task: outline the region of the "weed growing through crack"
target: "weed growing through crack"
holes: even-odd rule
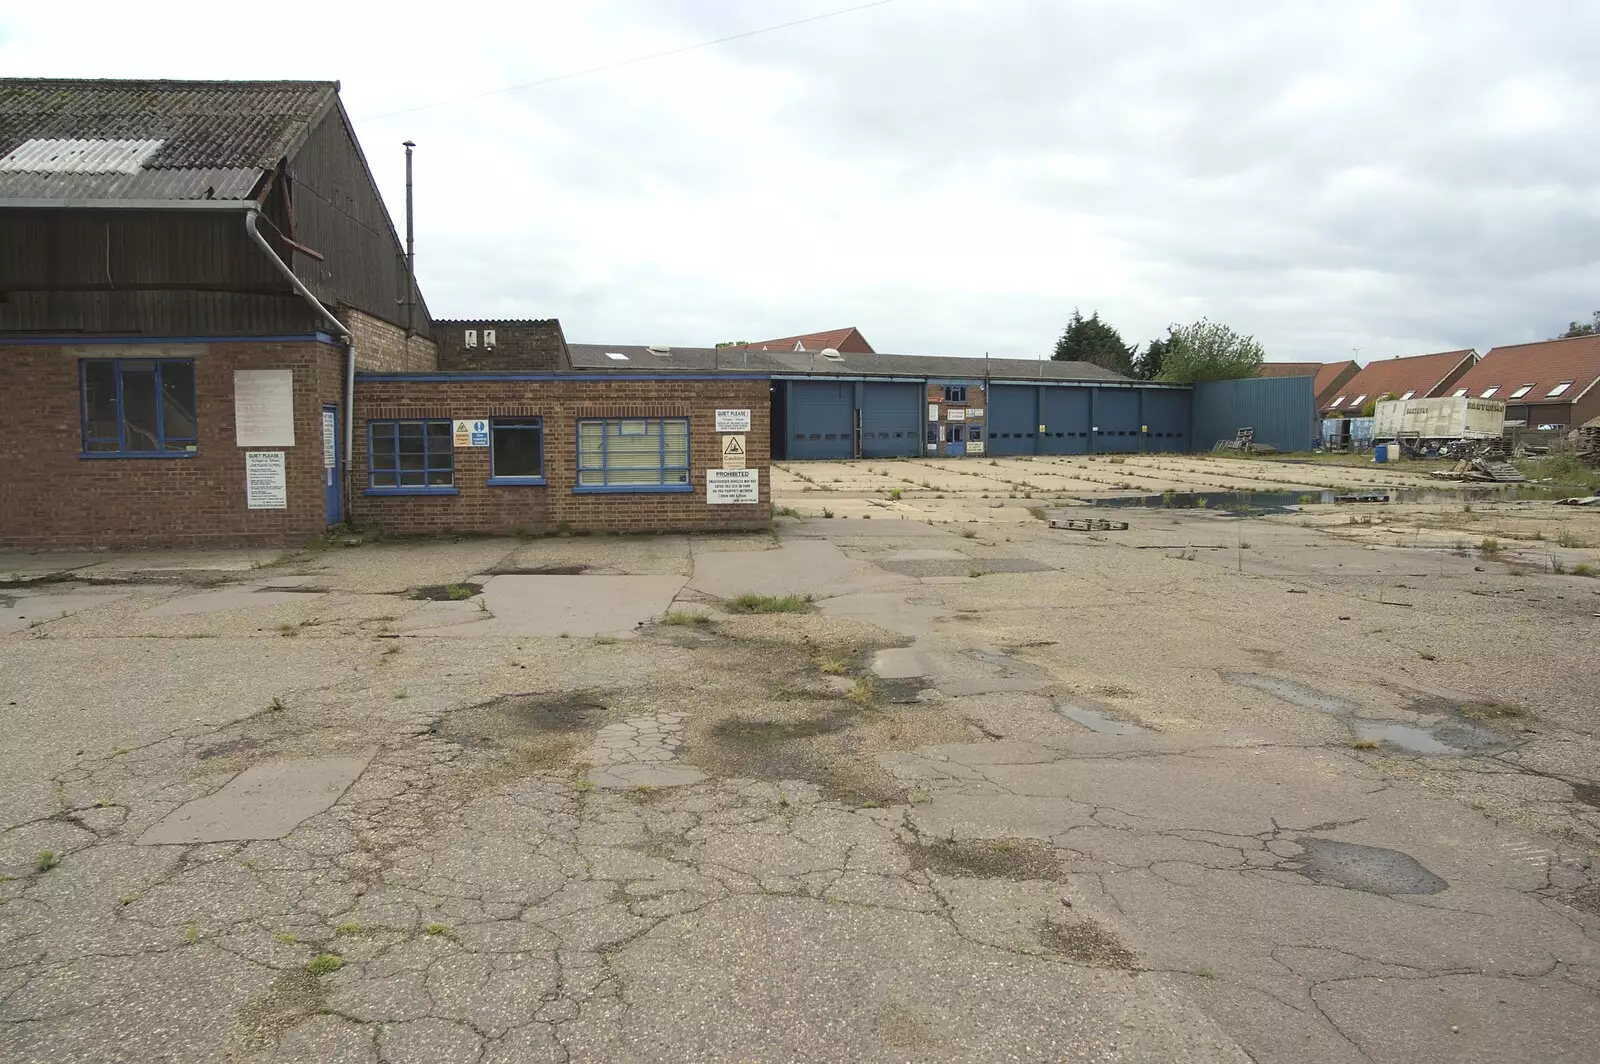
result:
[[[850,662],[846,658],[830,655],[824,655],[817,658],[815,663],[820,671],[827,675],[846,675],[850,669]]]
[[[294,933],[280,933],[274,936],[276,941],[286,944],[297,944],[299,940]]]
[[[183,941],[188,944],[193,944],[199,941],[200,935],[199,927],[195,924],[191,923],[186,926],[183,935]]]
[[[359,922],[351,921],[347,921],[336,926],[335,930],[336,934],[343,935],[355,935],[362,932],[363,927]]]
[[[396,700],[404,700],[409,698],[409,692],[404,689],[394,691],[393,698]]]
[[[810,606],[813,600],[812,596],[793,594],[779,596],[745,593],[732,600],[730,606],[736,612],[754,614],[787,613],[796,613],[805,612]]]
[[[890,501],[900,501],[903,496],[903,489],[899,487],[895,487],[888,492],[887,497]]]
[[[37,872],[44,873],[56,868],[60,863],[61,855],[51,849],[41,849],[37,855],[35,862],[35,868]]]
[[[1379,748],[1380,744],[1377,740],[1369,738],[1361,738],[1352,742],[1352,748],[1360,750],[1370,750]]]
[[[970,539],[977,537],[977,531],[973,529],[963,529],[960,533],[961,537]]]
[[[709,614],[699,611],[673,610],[665,614],[661,623],[671,626],[705,626],[711,624],[711,618]]]
[[[932,793],[928,788],[920,786],[910,791],[907,798],[908,803],[914,805],[925,804],[932,801]]]
[[[280,696],[275,696],[272,700],[268,707],[269,712],[280,712],[285,711],[286,707]]]
[[[595,645],[613,645],[617,643],[618,639],[614,637],[606,635],[599,635],[594,638]]]
[[[281,637],[288,638],[296,637],[299,633],[298,626],[288,622],[279,625],[277,629]]]
[[[1486,536],[1481,539],[1478,545],[1478,549],[1481,554],[1488,555],[1496,554],[1502,550],[1502,546],[1496,538]]]
[[[834,512],[830,509],[824,506],[821,516],[825,519],[831,519],[835,517]]]
[[[319,953],[306,964],[306,971],[314,976],[321,976],[340,969],[344,963],[343,958],[335,954],[325,953]]]
[[[139,899],[139,895],[135,893],[128,893],[119,897],[119,904],[124,906],[131,905]]]
[[[1595,577],[1600,574],[1597,570],[1595,566],[1589,563],[1578,563],[1573,566],[1571,570],[1572,575],[1584,577]]]
[[[576,790],[580,792],[587,792],[595,789],[596,785],[593,781],[586,778],[580,778],[575,781],[574,785]]]
[[[967,576],[970,578],[978,578],[984,575],[984,570],[977,567],[973,567],[968,569]]]
[[[471,598],[473,593],[472,589],[466,586],[458,584],[446,584],[444,588],[446,596],[453,601],[462,601]]]
[[[451,930],[450,926],[446,924],[438,922],[431,922],[424,929],[427,934],[432,935],[443,935],[448,934]]]
[[[861,706],[870,706],[875,702],[877,695],[877,686],[875,681],[870,677],[863,676],[856,679],[845,697],[850,701]]]

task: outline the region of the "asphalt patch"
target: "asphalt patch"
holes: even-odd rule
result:
[[[1575,800],[1595,808],[1600,808],[1600,786],[1586,783],[1575,783],[1571,785]]]
[[[901,842],[902,848],[909,858],[912,868],[953,876],[1024,881],[1036,880],[1061,881],[1064,877],[1057,851],[1047,843],[1037,840],[1010,839],[957,840],[941,839],[929,843]]]
[[[1084,920],[1066,924],[1044,920],[1038,931],[1039,942],[1048,949],[1079,962],[1096,967],[1132,970],[1136,967],[1136,957],[1113,932],[1093,920]]]
[[[1324,885],[1332,885],[1375,894],[1435,894],[1448,888],[1448,882],[1434,874],[1414,858],[1400,851],[1315,837],[1303,837],[1294,840],[1304,851],[1302,855],[1285,863],[1283,867]]]
[[[579,575],[589,570],[591,566],[584,564],[572,564],[558,565],[552,564],[532,567],[496,567],[489,570],[490,575],[529,575],[533,576],[544,575]]]
[[[427,585],[411,589],[406,595],[410,598],[416,600],[443,601],[464,601],[482,593],[482,585],[477,583],[459,583],[461,584]]]
[[[467,746],[473,741],[510,741],[598,728],[610,718],[609,706],[592,692],[576,691],[558,696],[539,694],[508,694],[474,707],[454,712],[433,726],[434,732]]]
[[[1028,558],[1010,557],[973,557],[958,559],[903,559],[877,562],[879,567],[889,571],[916,578],[951,577],[968,577],[973,569],[988,573],[1018,573],[1051,571],[1053,567]]]

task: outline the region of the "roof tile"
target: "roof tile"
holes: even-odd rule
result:
[[[1467,387],[1469,395],[1478,395],[1490,386],[1499,386],[1494,397],[1516,403],[1571,403],[1600,380],[1600,335],[1496,347],[1490,350],[1477,365],[1456,383],[1456,388]],[[1573,385],[1559,396],[1550,398],[1549,391],[1561,383],[1572,380]],[[1509,400],[1510,393],[1527,384],[1534,385],[1523,398]]]

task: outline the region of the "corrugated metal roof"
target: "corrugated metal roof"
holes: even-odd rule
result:
[[[52,173],[136,174],[164,143],[162,139],[79,139],[33,138],[23,142],[0,160],[0,172]]]
[[[226,82],[0,79],[0,155],[24,157],[26,164],[0,168],[0,199],[235,199],[247,197],[265,173],[291,152],[332,103],[338,90],[336,82]],[[48,143],[161,141],[157,149],[141,157],[138,171],[107,172],[103,166],[40,168],[39,158],[51,152]]]
[[[823,358],[814,352],[765,351],[749,348],[671,348],[667,355],[655,354],[642,345],[594,344],[568,344],[574,369],[637,371],[642,364],[655,371],[736,372],[762,372],[840,376],[897,376],[918,378],[1084,380],[1121,381],[1129,379],[1091,363],[939,356],[847,353],[839,361]],[[629,361],[623,362],[608,357],[607,352],[623,353]]]

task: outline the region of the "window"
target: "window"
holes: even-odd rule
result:
[[[1480,395],[1480,398],[1488,398],[1493,397],[1500,385],[1493,385],[1484,389]]]
[[[1399,399],[1403,401],[1411,399],[1415,394],[1415,390],[1408,390],[1399,396]]]
[[[447,420],[411,421],[369,421],[369,493],[416,494],[454,494],[452,423]]]
[[[82,407],[83,453],[85,457],[185,457],[197,452],[197,415],[193,360],[94,359],[80,362]]]
[[[604,353],[607,358],[614,361],[630,361],[627,355],[620,352],[614,352],[608,351]]]
[[[585,419],[578,422],[578,475],[575,490],[579,492],[630,491],[689,491],[688,419],[661,418],[635,419]]]
[[[545,484],[542,461],[542,421],[538,418],[497,418],[490,421],[491,447],[491,463],[490,484]]]
[[[1468,389],[1464,388],[1460,388],[1453,393],[1453,398],[1458,398],[1466,396],[1468,393]]]
[[[944,401],[951,403],[963,403],[967,402],[967,386],[947,385],[944,388]]]
[[[1367,396],[1365,392],[1353,398],[1350,405],[1359,407],[1363,403]]]
[[[1518,399],[1528,394],[1534,386],[1531,382],[1518,387],[1507,397],[1510,399]]]
[[[1344,402],[1346,396],[1340,395],[1330,405],[1330,409],[1340,407]]]
[[[1547,394],[1547,398],[1560,396],[1569,389],[1574,382],[1572,381],[1563,381],[1554,386]]]

